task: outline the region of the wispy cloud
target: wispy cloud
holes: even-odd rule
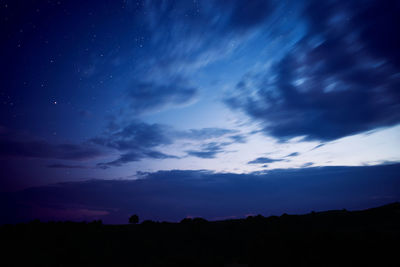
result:
[[[285,157],[295,157],[300,155],[300,153],[298,152],[294,152],[289,154]]]
[[[219,153],[226,152],[224,148],[229,145],[233,143],[229,142],[225,142],[219,143],[216,142],[213,142],[209,143],[203,144],[200,150],[188,150],[187,153],[190,156],[198,157],[199,158],[208,159],[215,158]]]
[[[106,153],[95,146],[86,143],[78,144],[64,143],[60,144],[56,144],[25,135],[20,135],[17,133],[11,133],[7,131],[5,134],[0,135],[0,156],[10,158],[10,157],[21,158],[34,158],[53,159],[76,160],[85,160],[94,159],[104,155]]]
[[[263,164],[276,162],[283,161],[283,159],[273,159],[265,157],[260,157],[248,162],[248,164]]]
[[[133,114],[139,115],[145,112],[152,111],[158,111],[166,107],[182,105],[188,103],[194,99],[197,93],[197,89],[186,84],[176,79],[172,81],[169,81],[166,85],[148,82],[134,83],[129,89],[127,95]]]
[[[237,130],[233,130],[221,128],[206,128],[183,130],[176,130],[169,126],[158,124],[150,124],[136,120],[122,125],[115,123],[109,129],[103,136],[97,137],[91,140],[94,144],[117,150],[121,153],[119,158],[110,162],[100,163],[97,165],[102,168],[107,168],[113,166],[121,166],[124,164],[141,160],[145,158],[158,159],[179,159],[180,157],[161,152],[160,149],[181,140],[190,140],[200,142],[201,146],[200,150],[190,150],[186,151],[187,155],[202,158],[215,158],[217,154],[224,152],[224,148],[229,145],[235,142],[231,140],[239,140],[239,143],[243,143],[245,138],[238,139]],[[229,140],[229,142],[210,142],[206,140],[221,138]]]
[[[88,167],[81,165],[76,165],[60,164],[51,164],[46,166],[49,168],[58,169],[84,169]]]

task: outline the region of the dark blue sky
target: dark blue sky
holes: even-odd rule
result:
[[[362,180],[366,166],[400,163],[400,35],[399,1],[258,1],[197,1],[132,1],[128,0],[66,1],[14,1],[0,0],[0,20],[2,35],[0,54],[0,189],[8,203],[38,207],[40,202],[46,210],[28,211],[12,218],[28,219],[37,213],[49,219],[52,214],[91,214],[115,222],[117,217],[136,209],[149,218],[172,219],[193,214],[210,218],[221,216],[244,216],[245,212],[305,211],[309,208],[336,208],[372,205],[383,199],[399,199],[399,192],[388,185],[396,183],[395,167],[385,168],[384,173],[391,179],[373,194],[379,180],[370,185]],[[308,174],[310,170],[325,170],[329,166],[341,166],[347,180],[338,177],[338,186],[331,189],[332,199],[327,205],[313,190],[302,205],[272,203],[259,191],[250,201],[241,201],[251,196],[253,186],[272,198],[280,192],[292,202],[297,198],[284,187],[303,187],[296,182],[279,181],[279,174],[296,179],[292,171]],[[154,188],[152,198],[159,187],[164,185],[171,190],[169,209],[179,201],[194,204],[170,213],[154,208],[148,198],[125,197],[106,204],[94,196],[98,186],[111,185],[115,192],[99,190],[99,194],[117,196],[124,180],[131,195],[143,195],[145,191]],[[67,182],[77,187],[77,199],[85,192],[94,201],[84,200],[82,206],[74,206],[75,194],[67,190],[61,204],[49,207],[27,188],[44,188],[48,185]],[[209,201],[199,202],[180,196],[179,188],[191,192],[193,186],[203,188],[198,197],[211,198],[226,186],[238,191],[237,200],[230,191],[229,202],[243,202],[243,210],[235,204],[211,208]],[[242,186],[230,187],[230,182],[203,187],[203,180],[214,179],[214,175],[221,175],[227,180],[240,178]],[[343,201],[339,197],[341,188],[348,184],[365,184],[366,192],[352,195],[348,191]],[[312,179],[316,187],[328,188],[321,174]],[[143,192],[138,189],[139,179],[149,179]],[[274,186],[264,181],[270,172],[274,175]],[[110,207],[124,211],[119,215],[109,211]],[[198,177],[199,183],[192,184],[192,177]],[[188,177],[189,189],[185,184],[183,176]],[[356,171],[349,166],[358,166]]]

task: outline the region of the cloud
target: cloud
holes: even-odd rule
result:
[[[133,25],[140,25],[141,36],[134,41],[133,46],[141,49],[125,51],[127,58],[131,58],[133,52],[136,64],[132,65],[130,60],[126,60],[126,69],[133,69],[131,76],[133,81],[128,89],[128,99],[130,107],[136,116],[151,111],[159,111],[171,107],[184,105],[193,102],[196,98],[199,88],[192,86],[193,77],[200,68],[227,57],[235,48],[232,43],[239,44],[251,38],[251,32],[266,20],[272,16],[277,4],[267,1],[256,0],[249,3],[241,1],[177,1],[169,2],[147,1],[138,13],[137,7],[132,9]]]
[[[190,156],[192,156],[205,159],[211,159],[216,157],[216,155],[221,151],[200,151],[190,150],[186,153]]]
[[[265,157],[260,157],[248,162],[248,164],[263,164],[276,162],[283,161],[283,159],[273,159]]]
[[[142,22],[148,30],[149,36],[145,36],[150,40],[147,44],[155,48],[153,52],[155,57],[155,65],[168,73],[174,66],[179,70],[183,68],[197,68],[205,63],[212,62],[229,53],[226,44],[233,40],[239,41],[247,39],[246,33],[254,29],[273,14],[277,4],[260,0],[256,0],[249,3],[243,3],[243,1],[215,1],[211,2],[199,1],[195,3],[184,1],[176,1],[168,3],[154,2],[149,3],[145,6],[146,14],[143,18]],[[186,42],[181,42],[183,37]]]
[[[109,129],[102,137],[93,138],[91,141],[96,144],[101,145],[123,151],[139,149],[144,148],[150,148],[155,147],[160,145],[164,145],[171,144],[172,142],[171,138],[167,135],[168,127],[160,124],[150,124],[143,122],[135,120],[123,125],[117,125],[113,126],[113,129]]]
[[[127,163],[139,161],[143,159],[143,158],[160,159],[164,159],[171,158],[178,159],[179,157],[172,155],[165,154],[161,152],[152,150],[148,150],[144,148],[141,148],[141,150],[137,152],[133,151],[120,155],[119,158],[110,162],[102,163],[98,163],[97,166],[101,168],[106,169],[112,166],[122,166],[122,165]]]
[[[113,161],[104,163],[99,163],[98,166],[104,168],[112,166],[120,166],[126,163],[138,161],[144,158],[162,159],[169,158],[177,158],[176,156],[168,155],[154,149],[163,146],[174,143],[172,139],[168,134],[170,130],[169,127],[158,124],[150,124],[139,121],[132,121],[124,125],[113,124],[103,136],[94,138],[90,141],[95,144],[114,149],[122,153],[119,158]]]
[[[311,150],[314,150],[319,148],[325,146],[325,143],[322,143],[312,148]]]
[[[266,173],[241,174],[217,173],[201,170],[181,171],[177,170],[156,172],[143,174],[139,180],[92,180],[81,182],[72,182],[32,188],[12,193],[0,194],[2,215],[0,223],[14,223],[38,218],[42,220],[83,220],[102,219],[107,223],[127,223],[128,216],[135,212],[143,219],[179,221],[189,215],[212,219],[230,216],[243,217],[247,214],[279,215],[283,213],[307,213],[313,210],[342,209],[358,209],[387,204],[387,196],[391,196],[390,201],[400,201],[398,174],[400,170],[400,164],[358,167],[327,167],[273,170]]]
[[[233,134],[237,133],[237,130],[228,129],[222,128],[203,128],[199,129],[189,129],[191,130],[177,132],[176,135],[179,138],[183,138],[197,140],[204,140],[213,138],[217,138],[225,136],[229,134]]]
[[[200,142],[211,139],[220,138],[226,138],[240,140],[237,142],[244,142],[244,137],[236,134],[237,130],[226,129],[222,128],[206,128],[183,130],[178,131],[165,125],[157,124],[150,124],[137,120],[124,124],[120,124],[113,122],[104,135],[91,140],[92,143],[119,151],[122,154],[115,160],[108,162],[99,163],[98,166],[102,168],[107,168],[113,166],[121,166],[127,163],[139,161],[145,158],[160,159],[178,159],[181,157],[160,152],[160,148],[173,144],[178,140],[187,139]],[[228,145],[234,142],[209,142],[201,144],[200,151],[192,150],[186,151],[188,155],[203,158],[215,158],[218,153],[224,152],[223,148]]]
[[[349,25],[356,27],[352,32],[357,34],[360,41],[367,51],[377,57],[383,59],[393,65],[396,69],[400,69],[400,56],[398,52],[398,48],[400,44],[400,38],[395,34],[393,34],[393,29],[397,29],[400,25],[398,17],[398,12],[400,8],[398,1],[394,0],[389,0],[385,2],[374,0],[369,0],[361,5],[356,1],[349,1],[345,3],[340,1],[323,2],[312,0],[308,6],[307,12],[313,32],[324,32],[330,26],[329,23],[335,19],[339,21],[343,21],[348,20]],[[351,29],[342,29],[344,30],[351,31]]]
[[[229,14],[229,25],[234,28],[241,29],[249,29],[258,25],[265,21],[273,12],[277,5],[271,1],[258,0],[247,2],[242,1],[221,1],[222,5],[231,11]]]
[[[146,156],[150,157],[148,158],[158,159],[162,159],[173,158],[178,159],[179,157],[171,155],[168,155],[158,151],[148,151],[144,153],[146,154]]]
[[[201,129],[192,129],[188,131],[179,133],[179,136],[185,138],[202,141],[208,139],[224,137],[226,141],[223,141],[203,143],[199,150],[186,150],[187,155],[204,159],[210,159],[215,158],[220,153],[228,152],[224,148],[233,144],[242,143],[246,143],[246,136],[242,134],[237,134],[238,130],[234,130],[219,128],[205,128]]]
[[[306,162],[308,163],[303,164],[302,168],[306,168],[311,166],[315,163],[311,162]]]
[[[168,106],[175,106],[182,105],[194,100],[197,93],[197,88],[191,87],[176,80],[169,83],[170,84],[164,85],[157,84],[150,82],[143,82],[134,84],[128,91],[128,99],[130,103],[130,107],[135,114],[138,115],[148,111],[157,111],[164,108]]]
[[[87,144],[53,144],[46,141],[36,140],[26,136],[17,136],[13,137],[2,135],[0,138],[0,157],[32,158],[61,159],[68,160],[87,160],[96,158],[104,155],[104,152],[94,146]]]
[[[229,145],[233,143],[227,142],[220,143],[214,142],[210,142],[212,143],[203,144],[201,150],[190,150],[186,151],[189,156],[192,156],[205,159],[209,159],[214,158],[220,153],[225,152],[223,149],[224,147]]]
[[[246,143],[247,139],[246,141],[246,136],[241,134],[236,135],[230,136],[230,137],[233,141],[235,143]]]
[[[301,154],[298,152],[294,152],[290,154],[285,157],[293,157],[298,156]]]
[[[119,77],[118,82],[111,85],[120,88],[122,83],[125,92],[122,102],[131,108],[132,114],[139,116],[148,112],[155,112],[169,108],[193,103],[197,98],[200,88],[193,85],[199,69],[212,63],[227,57],[235,49],[230,43],[240,44],[252,37],[251,33],[262,23],[269,18],[275,9],[275,3],[259,0],[244,4],[243,1],[181,1],[146,1],[140,5],[124,3],[124,8],[119,15],[121,20],[106,21],[105,27],[118,28],[118,31],[110,31],[108,35],[98,33],[95,38],[98,42],[104,44],[93,49],[93,54],[101,54],[101,56],[84,56],[76,58],[80,74],[87,80],[98,81],[110,76]],[[95,13],[106,17],[110,16],[108,8],[97,6]],[[92,23],[81,17],[80,23],[83,28],[92,28]],[[111,3],[106,5],[116,9],[120,9],[121,4]],[[125,42],[110,43],[110,39],[117,40],[123,38]]]
[[[231,96],[227,97],[226,102],[231,108],[241,110],[255,120],[261,122],[265,133],[281,140],[287,140],[294,137],[303,136],[308,140],[328,141],[382,127],[392,126],[400,122],[400,96],[399,91],[400,81],[398,56],[394,47],[399,44],[399,37],[388,32],[400,25],[394,10],[398,10],[398,5],[393,0],[386,3],[375,1],[361,6],[339,1],[310,1],[304,15],[308,26],[307,32],[301,40],[295,43],[289,52],[271,66],[268,70],[246,76],[238,83]],[[378,36],[383,38],[383,43],[380,43]]]
[[[88,167],[81,165],[75,165],[59,164],[51,164],[46,166],[49,168],[62,169],[83,169]]]

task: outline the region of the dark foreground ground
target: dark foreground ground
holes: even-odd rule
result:
[[[400,202],[385,206],[362,211],[332,211],[299,215],[283,215],[279,217],[250,217],[246,219],[209,222],[201,219],[185,220],[180,223],[159,223],[147,221],[137,225],[103,225],[99,222],[87,223],[74,223],[68,222],[46,223],[34,222],[26,224],[0,226],[1,253],[0,265],[5,266],[400,266]]]

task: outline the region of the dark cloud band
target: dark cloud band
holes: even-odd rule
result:
[[[179,221],[189,215],[212,219],[231,216],[242,217],[250,213],[268,215],[280,215],[284,213],[307,213],[313,210],[346,209],[357,209],[380,205],[400,200],[400,181],[398,177],[400,164],[364,167],[327,167],[278,170],[270,171],[266,174],[247,174],[215,173],[207,171],[161,171],[153,173],[142,173],[139,180],[93,180],[82,182],[63,183],[41,187],[32,188],[13,193],[0,194],[2,215],[0,223],[20,222],[38,218],[44,220],[84,220],[102,219],[107,223],[125,223],[133,211],[143,219]],[[67,209],[69,216],[64,214]]]

